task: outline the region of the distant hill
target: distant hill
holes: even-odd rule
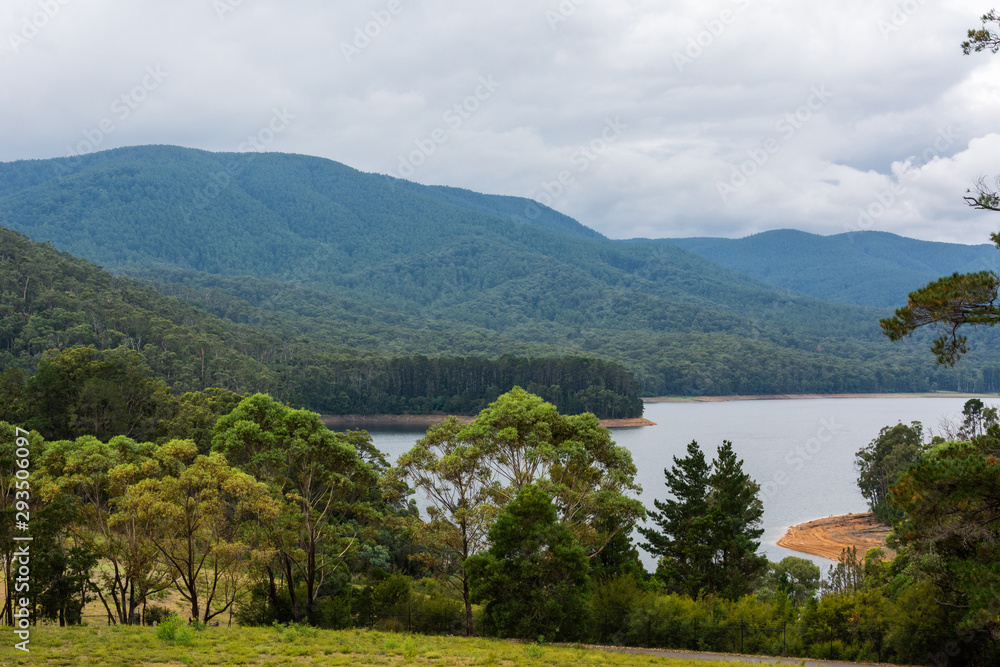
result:
[[[165,145],[118,149],[81,157],[0,163],[0,224],[101,264],[115,272],[151,280],[158,290],[231,322],[261,327],[291,342],[306,337],[318,344],[348,346],[355,354],[499,357],[505,354],[538,357],[586,355],[621,364],[638,377],[646,394],[736,394],[1000,389],[1000,361],[988,347],[978,365],[952,369],[936,369],[923,341],[892,345],[879,332],[877,321],[887,310],[819,301],[793,285],[776,287],[666,242],[610,240],[557,212],[524,199],[427,186],[359,171],[329,160],[299,155],[214,153]]]
[[[862,231],[823,236],[787,229],[759,233],[741,239],[703,238],[662,239],[661,242],[686,249],[729,268],[781,288],[790,289],[825,300],[867,306],[895,308],[904,305],[909,293],[944,275],[998,269],[1000,265],[1000,250],[989,244],[971,246],[915,240],[884,232]]]

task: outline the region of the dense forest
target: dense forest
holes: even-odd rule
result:
[[[894,346],[882,337],[876,323],[886,310],[827,302],[767,284],[663,242],[609,240],[552,210],[518,198],[489,196],[451,188],[431,187],[359,172],[329,160],[282,154],[223,154],[162,146],[118,149],[75,158],[0,164],[0,223],[105,266],[114,273],[145,279],[155,290],[214,315],[212,327],[227,327],[239,341],[218,355],[244,354],[255,387],[326,410],[312,395],[296,394],[317,368],[347,359],[425,357],[556,359],[572,355],[617,364],[635,377],[641,395],[664,395],[1000,390],[1000,360],[995,335],[984,334],[968,368],[938,368],[922,352],[922,340]],[[149,359],[156,372],[170,379],[165,366],[202,357],[202,346],[173,358]],[[224,378],[199,384],[247,389],[250,385],[223,377],[233,372],[205,362],[205,370]],[[385,372],[360,367],[331,396]],[[289,361],[292,347],[298,356],[290,373],[267,374],[275,360]],[[420,391],[413,406],[446,394]],[[574,382],[559,380],[560,391],[581,391]],[[301,353],[304,338],[313,342],[314,353]]]
[[[10,420],[36,368],[50,371],[66,362],[63,381],[81,391],[96,359],[113,367],[98,372],[127,377],[137,363],[176,394],[216,387],[234,392],[265,391],[292,402],[331,414],[417,413],[447,412],[471,415],[515,385],[530,387],[568,412],[591,412],[608,417],[634,417],[643,414],[638,384],[630,374],[614,363],[580,357],[428,357],[378,354],[377,350],[314,342],[304,335],[282,335],[282,331],[219,318],[156,291],[134,279],[114,277],[94,265],[29,240],[16,232],[0,228],[0,369],[5,369],[0,410]],[[67,362],[73,349],[88,350],[85,361]],[[120,351],[101,358],[97,351]]]
[[[1000,264],[1000,251],[989,243],[975,246],[925,241],[902,237],[887,232],[855,231],[829,236],[822,236],[792,229],[761,232],[739,239],[693,237],[660,241],[691,251],[726,267],[754,277],[778,288],[790,289],[824,300],[872,307],[894,307],[905,301],[908,294],[924,284],[942,275],[997,269]]]

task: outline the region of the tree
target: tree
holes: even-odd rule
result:
[[[636,469],[629,451],[613,442],[607,429],[600,427],[598,419],[590,413],[569,416],[559,414],[555,406],[517,386],[477,414],[477,418],[457,435],[458,439],[477,449],[490,471],[494,501],[500,506],[506,505],[528,484],[536,483],[550,495],[559,510],[561,520],[572,530],[591,556],[599,553],[618,531],[631,532],[636,520],[642,518],[645,512],[641,502],[629,495],[642,491],[634,481]]]
[[[431,568],[445,575],[447,581],[457,578],[457,588],[465,604],[467,636],[473,635],[472,606],[468,575],[465,566],[466,560],[485,546],[486,533],[496,516],[496,507],[491,501],[489,468],[479,449],[460,440],[459,433],[464,427],[453,416],[443,423],[429,429],[425,437],[417,441],[416,445],[397,461],[398,474],[412,480],[418,490],[424,492],[430,503],[428,510],[430,522],[424,525],[422,533],[429,550],[421,554],[422,560]]]
[[[900,474],[916,461],[924,449],[922,425],[918,422],[913,422],[908,426],[901,423],[891,427],[883,427],[878,436],[865,447],[858,451],[855,456],[855,466],[859,473],[858,486],[863,497],[867,500],[869,508],[880,522],[891,523],[901,518],[901,512],[890,503],[889,491],[896,482]]]
[[[233,412],[219,419],[214,430],[212,450],[223,454],[235,465],[262,481],[273,485],[284,500],[294,506],[299,519],[284,514],[288,520],[277,525],[296,532],[291,542],[276,531],[274,537],[292,604],[295,621],[301,619],[295,589],[296,574],[301,575],[305,585],[307,618],[312,620],[316,602],[326,577],[341,564],[343,559],[356,542],[357,526],[344,520],[348,514],[365,514],[364,500],[378,481],[373,467],[361,459],[355,444],[357,439],[329,431],[316,413],[290,408],[263,394],[256,394],[242,400]]]
[[[966,336],[957,334],[961,326],[993,326],[1000,321],[1000,307],[997,303],[1000,278],[993,271],[981,271],[976,273],[958,274],[941,278],[910,294],[907,305],[896,310],[894,317],[879,320],[883,333],[894,342],[912,334],[918,328],[929,325],[944,330],[935,340],[931,348],[939,363],[953,366],[958,359],[968,351]],[[964,54],[986,50],[996,53],[1000,50],[1000,33],[989,27],[990,22],[1000,26],[1000,16],[993,10],[981,16],[982,28],[968,30],[968,40],[961,44]],[[981,210],[1000,211],[1000,175],[996,179],[997,189],[990,189],[984,177],[980,179],[964,198],[969,207]],[[1000,234],[992,233],[989,238],[1000,248]]]
[[[708,536],[711,529],[708,503],[710,467],[696,441],[692,441],[687,447],[687,457],[681,458],[673,457],[674,463],[671,469],[664,469],[667,490],[674,498],[662,501],[654,499],[655,510],[649,510],[648,515],[656,528],[639,527],[639,532],[648,540],[642,547],[659,558],[657,574],[670,589],[682,591],[695,598],[705,586],[712,566],[712,550],[708,543]]]
[[[246,564],[260,543],[260,526],[278,518],[280,508],[267,486],[228,464],[224,456],[213,453],[207,456],[200,455],[174,475],[144,479],[129,487],[120,501],[122,512],[116,523],[135,521],[169,565],[176,589],[190,603],[191,619],[206,622],[231,608],[241,590],[250,584]],[[212,610],[218,597],[219,605]]]
[[[983,643],[995,647],[1000,633],[1000,470],[1000,426],[989,427],[986,435],[975,438],[970,442],[948,442],[937,445],[924,452],[916,463],[905,471],[891,491],[892,501],[903,511],[903,517],[893,534],[920,571],[942,590],[936,601],[946,609],[954,626],[969,631]]]
[[[173,400],[165,383],[152,377],[152,372],[140,352],[123,348],[100,352],[89,346],[45,353],[35,374],[28,380],[25,388],[27,425],[38,430],[49,440],[71,439],[88,434],[105,441],[121,434],[139,441],[155,440],[161,421],[172,409]]]
[[[737,459],[730,442],[725,440],[709,468],[696,441],[689,444],[687,457],[675,460],[672,470],[664,470],[668,489],[674,500],[653,501],[658,510],[649,512],[658,528],[639,528],[648,541],[645,546],[650,552],[661,556],[656,574],[669,586],[695,597],[701,593],[716,593],[731,599],[736,599],[753,591],[767,567],[767,559],[758,554],[763,506],[758,496],[759,486],[742,469],[742,461]]]
[[[709,497],[711,524],[711,543],[715,551],[714,587],[724,598],[737,599],[752,592],[767,569],[767,559],[757,552],[760,546],[759,540],[764,531],[761,527],[763,505],[758,496],[760,486],[742,469],[743,461],[736,458],[731,441],[724,441],[713,463],[713,471],[708,483],[712,490]]]
[[[485,602],[483,621],[486,629],[504,637],[535,639],[574,640],[582,636],[587,624],[590,582],[587,554],[566,525],[559,520],[557,510],[548,494],[537,485],[529,484],[521,489],[515,498],[498,517],[489,532],[490,550],[470,557],[466,562],[475,599]]]
[[[169,587],[171,581],[168,570],[160,564],[157,549],[133,521],[124,519],[117,503],[129,487],[144,479],[172,473],[196,455],[194,444],[188,441],[172,441],[159,447],[152,443],[138,443],[124,436],[117,436],[105,443],[93,436],[83,436],[73,441],[49,442],[44,454],[39,457],[38,493],[46,503],[57,504],[67,497],[72,498],[76,513],[72,534],[75,543],[97,554],[106,565],[95,574],[95,592],[105,608],[110,623],[131,624],[139,608],[145,604],[149,595]]]
[[[776,591],[785,595],[797,605],[803,605],[809,600],[814,598],[820,587],[821,571],[819,567],[810,560],[793,556],[789,556],[774,564],[770,564],[770,583]]]

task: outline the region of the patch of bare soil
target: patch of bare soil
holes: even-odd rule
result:
[[[838,560],[843,549],[856,546],[859,556],[865,553],[871,548],[879,547],[886,551],[886,558],[892,558],[896,554],[886,548],[885,541],[891,527],[877,521],[872,513],[858,513],[818,519],[789,528],[785,536],[776,543],[785,548],[834,560]]]

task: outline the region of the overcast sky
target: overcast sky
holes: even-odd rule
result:
[[[4,0],[0,7],[0,160],[55,157],[138,144],[174,144],[217,151],[260,150],[315,154],[366,171],[491,193],[533,197],[614,238],[744,235],[785,226],[825,234],[871,228],[929,240],[983,243],[1000,225],[1000,215],[967,209],[961,196],[978,177],[1000,173],[1000,54],[962,55],[959,44],[991,4],[977,1],[607,0],[328,0],[144,0]]]

